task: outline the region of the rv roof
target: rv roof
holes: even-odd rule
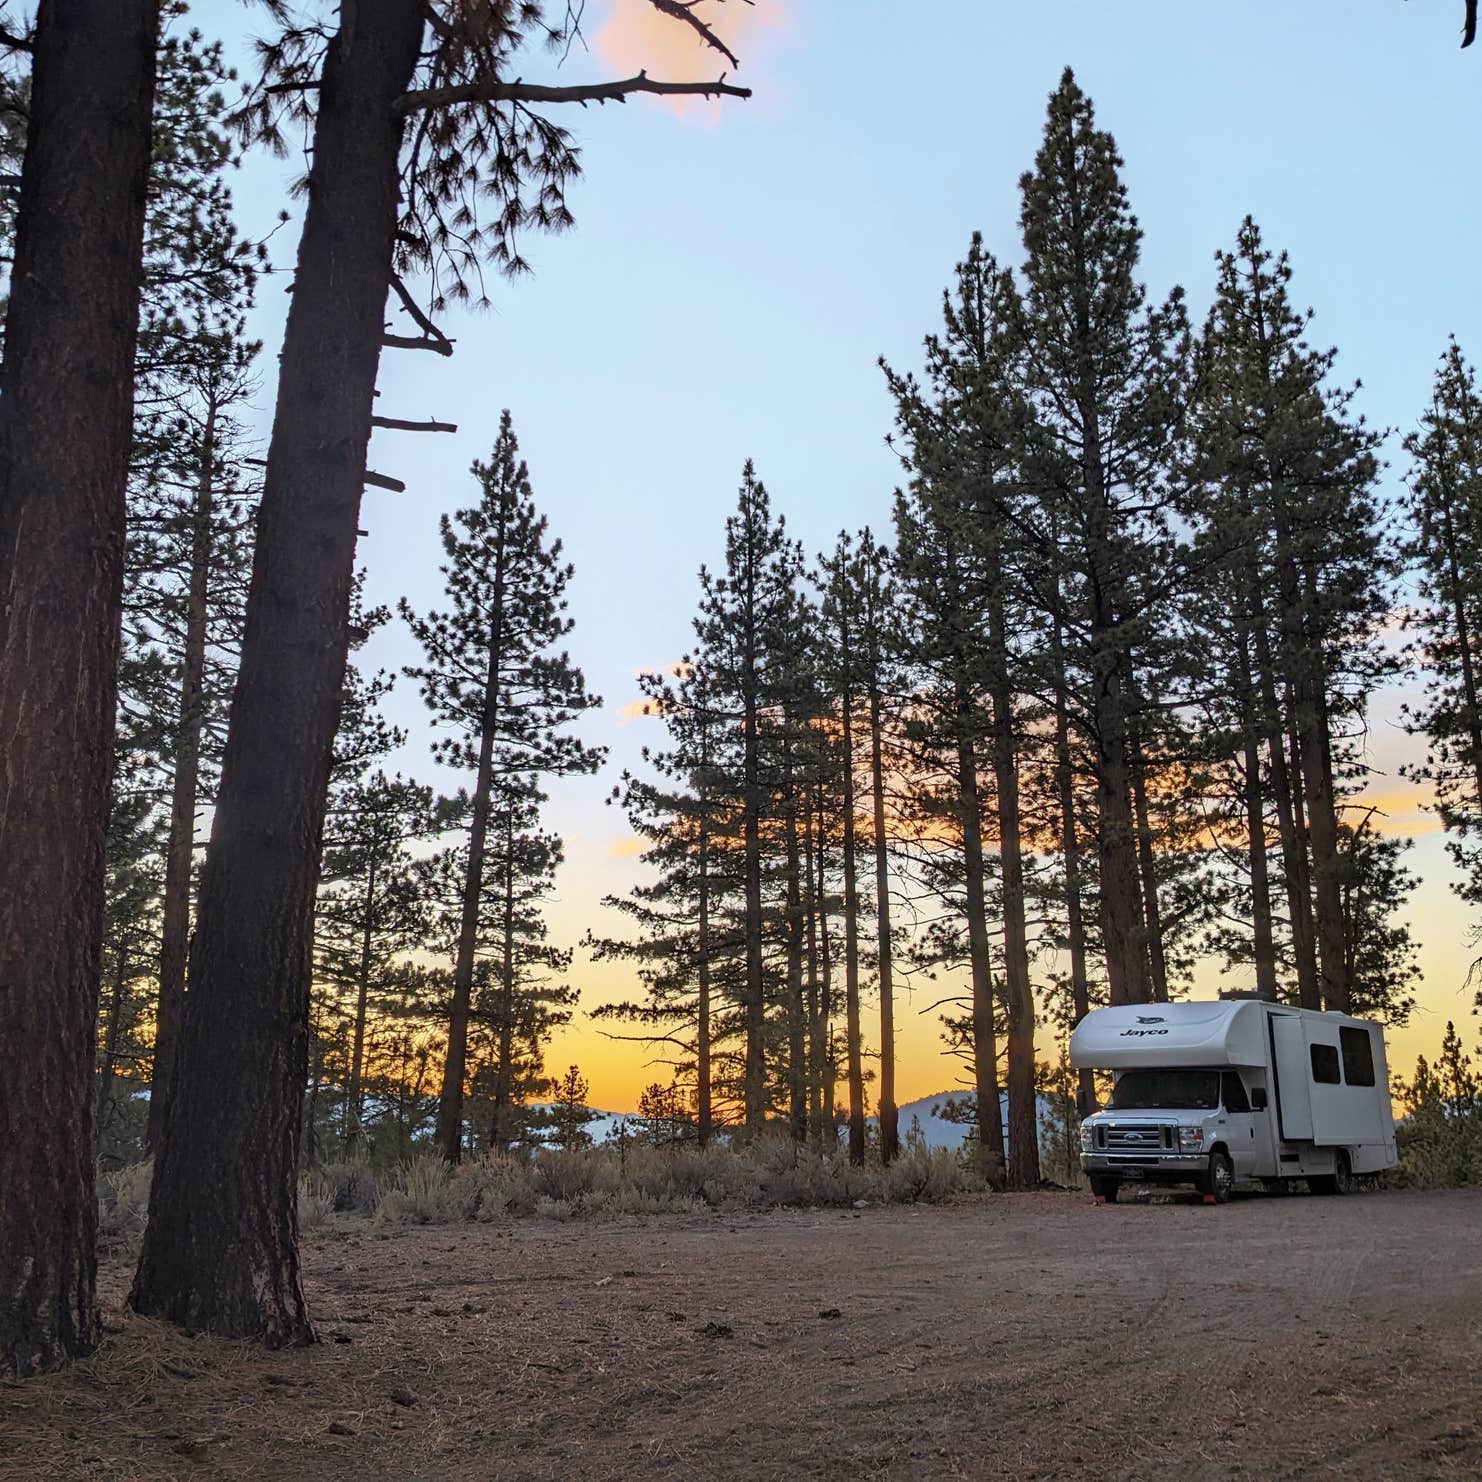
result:
[[[1123,1069],[1146,1067],[1202,1065],[1265,1065],[1267,1058],[1263,1020],[1267,1005],[1254,999],[1229,1001],[1144,1004],[1102,1008],[1089,1013],[1074,1030],[1070,1044],[1071,1063],[1078,1068]]]

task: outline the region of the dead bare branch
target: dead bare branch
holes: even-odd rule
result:
[[[419,431],[453,433],[457,432],[457,424],[430,420],[415,421],[377,415],[372,417],[372,426],[379,428],[409,431]]]
[[[405,93],[395,104],[397,112],[407,113],[471,102],[560,103],[622,102],[632,94],[672,96],[730,96],[746,99],[752,96],[751,89],[727,83],[724,76],[712,82],[670,82],[651,79],[642,71],[630,78],[588,85],[556,86],[526,83],[518,79],[512,82],[482,81]]]

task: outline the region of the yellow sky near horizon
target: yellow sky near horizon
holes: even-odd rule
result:
[[[1422,978],[1412,1022],[1387,1034],[1390,1070],[1410,1077],[1417,1055],[1434,1056],[1448,1019],[1457,1022],[1468,1045],[1478,1042],[1467,973],[1482,948],[1472,946],[1473,928],[1467,908],[1454,892],[1455,870],[1445,852],[1445,838],[1421,788],[1399,776],[1401,762],[1418,754],[1418,743],[1391,723],[1405,694],[1393,690],[1374,697],[1370,746],[1371,785],[1358,800],[1375,806],[1374,826],[1384,833],[1411,840],[1405,863],[1422,881],[1409,902],[1408,923],[1417,941]],[[642,996],[631,966],[620,962],[590,962],[578,946],[572,978],[581,991],[581,1006],[572,1024],[557,1032],[547,1053],[547,1068],[555,1073],[576,1062],[591,1082],[591,1104],[613,1112],[633,1111],[644,1085],[670,1076],[646,1046],[607,1038],[586,1013],[597,1004]],[[588,928],[620,932],[624,925],[610,913],[592,910],[604,894],[620,894],[649,877],[642,860],[643,842],[630,833],[619,808],[586,818],[582,831],[567,838],[559,895],[549,917],[556,940],[575,944]],[[967,992],[966,971],[900,983],[896,996],[898,1102],[902,1104],[967,1084],[962,1064],[944,1052],[937,1001]],[[1215,997],[1221,988],[1249,986],[1236,973],[1224,978],[1212,962],[1197,973],[1195,993]],[[867,1066],[873,1070],[878,1049],[878,1005],[871,990],[863,1008]],[[1036,1046],[1041,1058],[1055,1059],[1058,1051],[1050,1032],[1043,1027]],[[627,705],[609,709],[614,724],[635,724]],[[1038,959],[1034,969],[1040,978],[1066,965]],[[866,1088],[873,1111],[875,1087]]]

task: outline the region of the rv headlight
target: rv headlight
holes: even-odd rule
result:
[[[1204,1128],[1184,1126],[1179,1128],[1179,1142],[1180,1150],[1186,1152],[1202,1151],[1204,1141]]]
[[[1094,1128],[1088,1123],[1083,1122],[1080,1127],[1080,1144],[1082,1152],[1091,1152],[1094,1147]]]

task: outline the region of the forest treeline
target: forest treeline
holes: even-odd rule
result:
[[[191,1327],[291,1344],[313,1338],[297,1273],[297,1172],[330,1152],[394,1159],[430,1144],[446,1159],[580,1137],[581,1074],[546,1069],[550,1033],[578,1010],[573,957],[545,921],[563,846],[542,820],[548,786],[603,765],[578,723],[597,704],[568,648],[570,568],[505,412],[441,525],[443,595],[429,611],[368,605],[355,559],[362,489],[402,484],[365,466],[371,428],[446,433],[374,402],[382,352],[452,353],[438,314],[480,292],[482,264],[520,272],[522,231],[566,227],[575,147],[541,108],[655,92],[748,96],[727,80],[544,86],[510,74],[531,43],[572,46],[581,10],[364,0],[342,32],[271,10],[260,78],[235,102],[221,48],[190,28],[184,4],[141,0],[83,0],[1,34],[0,231],[12,266],[0,387],[0,721],[7,744],[0,893],[0,1029],[17,1064],[0,1107],[0,1372],[31,1372],[96,1345],[94,1161],[155,1160],[133,1306]],[[1382,448],[1292,296],[1292,268],[1248,219],[1216,262],[1213,308],[1194,326],[1181,293],[1149,300],[1116,146],[1067,70],[1021,190],[1020,241],[1002,261],[974,237],[914,367],[882,364],[901,475],[889,530],[843,531],[828,551],[804,550],[749,461],[681,661],[641,681],[656,740],[612,793],[644,848],[645,878],[583,946],[631,967],[631,994],[591,1010],[606,1032],[649,1042],[671,1073],[644,1093],[645,1117],[701,1144],[775,1132],[865,1161],[871,1106],[882,1163],[897,1156],[893,1018],[903,990],[929,994],[964,1084],[977,1170],[997,1186],[1039,1183],[1039,1094],[1071,1099],[1063,1032],[1093,1005],[1170,999],[1213,959],[1241,989],[1402,1023],[1412,1007],[1416,949],[1399,911],[1414,882],[1366,791],[1370,696],[1418,660],[1429,688],[1409,716],[1469,900],[1482,899],[1482,708],[1476,692],[1482,416],[1471,366],[1452,344],[1407,449],[1407,492],[1386,493]],[[248,433],[261,351],[245,329],[268,254],[234,225],[228,175],[243,147],[304,131],[312,162],[269,446]],[[393,770],[407,740],[381,709],[393,684],[421,693],[447,792]],[[371,671],[360,651],[388,623],[402,626],[417,657],[401,674]],[[735,62],[698,11],[651,2]]]

